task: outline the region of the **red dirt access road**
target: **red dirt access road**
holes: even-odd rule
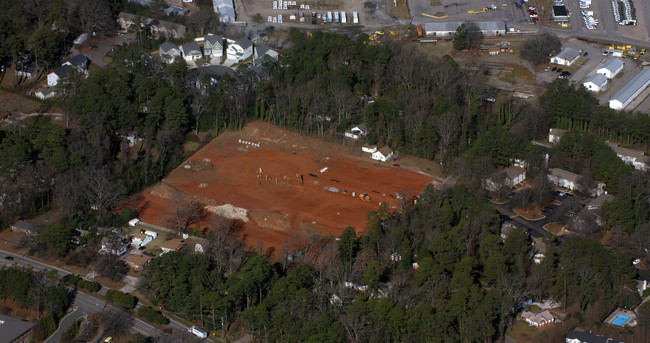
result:
[[[410,195],[419,194],[430,181],[429,177],[403,169],[388,167],[377,167],[369,161],[364,161],[340,154],[346,148],[283,130],[266,123],[248,124],[241,132],[226,132],[217,137],[187,160],[195,163],[208,160],[215,169],[209,170],[185,169],[185,163],[175,169],[162,182],[187,195],[210,200],[211,205],[229,204],[249,210],[249,220],[244,226],[242,234],[246,236],[246,244],[256,248],[261,240],[265,247],[272,246],[278,248],[291,232],[305,230],[325,236],[338,236],[346,226],[354,226],[360,234],[365,231],[367,212],[376,210],[380,202],[386,202],[392,206],[397,206],[397,201],[388,195],[405,192]],[[141,220],[165,227],[172,212],[171,201],[151,194],[155,186],[138,195],[138,209]],[[272,221],[282,214],[291,227]],[[253,148],[239,142],[240,139],[260,144],[260,148]],[[371,201],[364,201],[357,196],[361,193],[366,193],[371,197]],[[338,188],[338,193],[325,190],[325,186]],[[300,184],[297,173],[303,175],[304,184]],[[327,172],[319,172],[327,166]],[[259,214],[251,217],[252,212]]]

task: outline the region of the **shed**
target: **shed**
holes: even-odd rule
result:
[[[611,58],[604,63],[597,69],[597,73],[602,74],[609,79],[614,78],[623,68],[625,63],[621,59],[617,58]]]
[[[345,137],[351,138],[353,139],[357,139],[367,134],[368,130],[366,125],[362,123],[356,126],[354,126],[349,129],[345,132]]]
[[[128,222],[129,226],[135,226],[139,224],[140,222],[141,221],[137,218],[134,218],[132,219]]]
[[[363,145],[362,148],[362,152],[373,153],[377,151],[377,146],[375,145]]]
[[[599,92],[606,86],[607,82],[607,78],[604,74],[598,73],[597,73],[590,76],[583,82],[583,86],[588,90],[592,92]]]

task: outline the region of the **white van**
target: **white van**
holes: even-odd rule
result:
[[[188,332],[189,332],[200,338],[207,338],[208,336],[208,332],[196,326],[191,326],[193,327],[188,328]]]

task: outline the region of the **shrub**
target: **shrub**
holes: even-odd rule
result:
[[[138,316],[142,317],[146,320],[154,323],[161,324],[165,325],[169,323],[169,321],[161,312],[151,308],[145,307],[140,307],[137,311]]]
[[[133,309],[137,303],[137,299],[132,295],[115,290],[108,290],[106,294],[106,299],[116,304],[125,309]]]

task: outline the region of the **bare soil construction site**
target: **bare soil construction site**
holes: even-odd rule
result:
[[[392,206],[399,205],[398,193],[412,196],[420,193],[431,180],[428,175],[386,165],[376,165],[374,161],[342,154],[344,147],[283,130],[266,123],[252,123],[239,132],[224,132],[206,145],[173,171],[159,183],[147,189],[136,196],[139,219],[155,225],[169,226],[176,199],[199,202],[205,206],[206,213],[239,220],[243,223],[241,234],[249,247],[279,248],[284,240],[296,233],[331,237],[338,236],[346,226],[354,226],[361,234],[365,229],[367,212],[377,210],[380,203],[385,202]],[[209,215],[201,226],[209,226]]]

